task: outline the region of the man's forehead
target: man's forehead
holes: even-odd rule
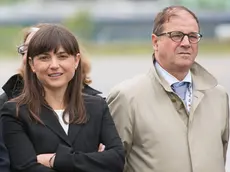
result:
[[[175,27],[188,26],[194,29],[194,28],[199,29],[198,23],[197,22],[195,18],[188,12],[184,10],[176,10],[178,11],[174,11],[173,15],[163,24],[165,28],[170,27]]]

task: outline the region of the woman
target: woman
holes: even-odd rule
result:
[[[14,99],[4,104],[1,112],[2,128],[2,132],[5,143],[9,152],[11,163],[11,170],[19,172],[50,172],[55,171],[62,172],[66,171],[71,172],[79,171],[86,172],[122,172],[124,164],[124,150],[112,119],[109,112],[108,107],[104,99],[99,96],[91,96],[86,94],[82,94],[82,67],[79,47],[76,38],[66,29],[60,26],[50,25],[40,28],[32,38],[28,46],[24,75],[24,86],[21,94]],[[98,152],[98,147],[101,142],[107,147],[103,152]]]
[[[24,29],[23,43],[22,45],[18,47],[18,53],[22,55],[22,65],[20,69],[19,68],[19,73],[12,76],[6,83],[2,88],[4,91],[4,93],[0,95],[0,109],[4,103],[10,99],[14,98],[20,94],[23,87],[23,81],[24,65],[26,61],[26,57],[27,47],[30,41],[33,36],[41,27],[49,25],[51,24],[46,23],[41,23],[34,26],[27,28]],[[89,86],[92,82],[91,77],[90,79],[89,75],[91,68],[89,60],[85,57],[81,55],[82,64],[83,78],[83,92],[87,94],[93,95],[97,95],[102,94],[101,92]]]
[[[0,110],[1,108],[5,102],[17,96],[21,93],[23,86],[23,80],[24,66],[26,61],[26,57],[27,47],[30,41],[33,36],[38,30],[44,26],[50,25],[48,24],[40,24],[27,28],[23,29],[24,34],[23,39],[23,43],[22,45],[18,47],[18,53],[22,55],[22,65],[20,69],[19,68],[19,73],[14,75],[6,82],[2,88],[5,92],[0,95]],[[82,69],[83,88],[83,92],[87,94],[93,95],[97,95],[101,94],[101,92],[92,88],[89,85],[92,81],[90,77],[88,76],[90,72],[91,67],[89,62],[87,58],[81,55]],[[8,154],[3,142],[1,134],[0,135],[0,171],[3,172],[9,172],[10,163],[9,162]],[[98,151],[103,151],[105,147],[104,145],[100,144]]]

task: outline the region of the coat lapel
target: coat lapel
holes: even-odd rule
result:
[[[69,127],[68,135],[69,139],[70,140],[73,145],[74,143],[74,142],[76,139],[81,129],[87,125],[87,123],[85,124],[70,124]],[[87,104],[85,103],[86,110],[86,114],[88,121],[86,122],[89,122],[90,116],[88,112],[87,111]]]
[[[204,93],[200,92],[202,91],[194,90],[193,92],[193,96],[192,105],[190,111],[189,120],[193,120],[193,114],[194,114],[196,109],[203,98],[204,97]]]
[[[70,142],[68,137],[60,124],[56,115],[55,116],[55,112],[50,109],[46,108],[47,107],[42,107],[41,109],[41,113],[40,115],[41,119],[47,127],[51,130],[57,135],[64,141],[69,145],[71,146],[71,142]]]
[[[69,127],[68,135],[69,139],[72,144],[74,143],[76,137],[84,124],[70,124]]]

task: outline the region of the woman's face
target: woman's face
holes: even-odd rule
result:
[[[75,74],[75,70],[77,69],[80,58],[80,53],[75,56],[67,54],[64,49],[60,47],[57,52],[51,51],[49,52],[45,52],[34,57],[33,59],[29,58],[30,66],[32,70],[36,75],[38,79],[41,83],[46,91],[49,90],[62,90],[67,88],[69,81],[73,78]]]

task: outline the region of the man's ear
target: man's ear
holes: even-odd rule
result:
[[[32,71],[35,72],[33,61],[31,57],[27,58],[29,59],[29,64]]]
[[[152,34],[152,44],[154,51],[158,51],[158,36],[154,34]]]

